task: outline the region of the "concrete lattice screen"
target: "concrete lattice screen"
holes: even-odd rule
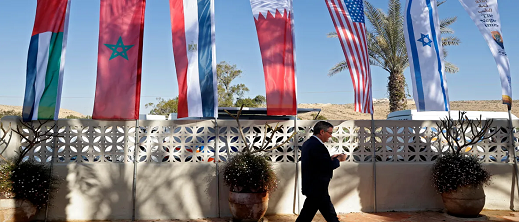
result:
[[[54,172],[63,179],[58,193],[54,197],[48,214],[50,219],[131,219],[134,213],[137,219],[174,219],[228,216],[227,191],[218,172],[219,168],[234,153],[244,148],[235,120],[116,121],[72,120],[57,120],[57,127],[60,137],[42,142],[27,158],[38,162],[53,163]],[[428,178],[432,163],[446,146],[437,132],[435,121],[407,121],[375,120],[375,141],[377,165],[377,207],[379,211],[390,210],[424,210],[441,208],[441,200],[434,191]],[[329,121],[335,126],[333,137],[328,143],[331,154],[347,153],[347,160],[336,172],[329,190],[338,212],[370,211],[373,207],[372,176],[373,149],[370,120],[355,121]],[[300,148],[305,140],[312,135],[311,129],[316,121],[241,120],[245,136],[250,141],[263,136],[266,121],[272,126],[278,124],[284,126],[273,140],[279,142],[289,137],[297,126],[297,136],[287,144],[266,154],[273,163],[280,180],[280,188],[271,195],[268,213],[297,213],[304,199],[297,184],[300,169],[295,148]],[[500,131],[491,138],[466,151],[477,156],[494,175],[493,183],[486,188],[488,209],[508,209],[513,205],[519,205],[514,197],[512,164],[513,160],[508,150],[511,145],[517,150],[517,142],[510,139],[507,121],[494,121],[494,130]],[[26,144],[13,136],[6,153],[12,153],[14,149]],[[4,125],[17,124],[15,119],[3,118]],[[135,174],[135,198],[133,192]]]

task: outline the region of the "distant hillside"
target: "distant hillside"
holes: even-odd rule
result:
[[[60,109],[59,116],[59,118],[64,118],[67,116],[72,115],[80,117],[86,117],[86,116],[78,112],[72,110],[64,109]],[[6,111],[13,110],[21,113],[22,109],[22,107],[20,106],[0,105],[0,112],[2,111]]]
[[[370,114],[366,114],[354,112],[354,108],[353,104],[329,104],[317,103],[315,104],[298,104],[298,108],[318,108],[322,110],[320,114],[330,120],[371,120]],[[506,105],[502,104],[500,100],[482,100],[476,101],[451,101],[451,110],[478,111],[493,111],[506,112],[507,110]],[[374,119],[386,119],[389,112],[389,101],[374,101]],[[73,110],[61,109],[59,114],[59,118],[64,118],[67,116],[72,115],[80,117],[86,117],[86,116]],[[21,106],[0,105],[0,111],[14,110],[21,113],[22,108]],[[512,112],[514,115],[519,116],[519,100],[513,101]],[[316,115],[316,111],[311,113],[302,114],[297,117],[306,120],[313,119],[312,114]],[[408,109],[416,109],[415,105],[413,100],[408,100]]]
[[[298,108],[320,108],[321,110],[320,114],[330,120],[370,120],[371,118],[370,114],[366,114],[355,112],[353,104],[325,104],[320,103],[316,104],[298,104]],[[501,100],[481,100],[477,101],[450,101],[451,110],[476,111],[486,111],[507,112],[507,106],[503,104]],[[389,112],[389,101],[374,101],[374,119],[386,119]],[[512,114],[518,116],[519,110],[518,104],[519,100],[514,100],[512,107]],[[303,119],[313,119],[312,114],[316,112],[302,114],[297,117]],[[408,100],[408,109],[416,109],[415,104],[413,100]]]

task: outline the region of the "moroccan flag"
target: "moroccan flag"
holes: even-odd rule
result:
[[[97,77],[94,107],[92,118],[97,119],[125,120],[138,119],[139,115],[141,71],[142,63],[142,55],[144,20],[145,10],[145,0],[101,0],[100,13],[99,41],[98,48],[98,62]]]
[[[267,110],[267,115],[295,115],[297,111],[296,90],[295,57],[295,53],[293,29],[293,19],[292,0],[251,0],[251,6],[254,17],[262,58],[264,73],[266,90]]]
[[[215,42],[214,13],[214,0],[200,0],[196,1],[180,0],[170,0],[170,10],[172,30],[172,39],[179,90],[178,113],[178,118],[189,117],[217,117],[218,111],[218,101]]]
[[[67,36],[70,0],[38,0],[34,25],[29,47],[28,55],[26,79],[26,84],[22,115],[24,121],[43,119],[57,119],[60,107],[62,86],[64,71],[66,42]]]

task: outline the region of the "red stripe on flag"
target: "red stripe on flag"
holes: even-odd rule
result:
[[[345,12],[344,6],[341,0],[339,3],[344,13],[342,14],[347,24],[350,31],[350,37],[349,35],[350,40],[354,46],[354,52],[356,56],[352,57],[359,68],[357,71],[357,78],[358,76],[357,82],[358,88],[356,89],[360,99],[358,102],[359,104],[359,108],[358,112],[364,112],[364,103],[366,95],[364,90],[366,73],[364,62],[364,57],[359,49],[360,45],[359,32],[358,28],[355,23],[351,21],[351,20]]]
[[[337,7],[334,2],[327,0],[325,0],[327,5],[333,22],[335,27],[336,27],[336,31],[340,41],[341,47],[342,45],[343,53],[345,54],[346,58],[348,58],[347,53],[346,44],[343,40],[343,36],[345,31],[342,25],[342,21],[340,24],[342,26],[338,26],[338,22],[336,18],[334,17],[336,10]],[[346,59],[347,66],[349,67],[350,72],[350,76],[352,80],[353,85],[355,85],[355,82],[353,74],[351,70],[352,65],[351,64],[349,59]],[[357,100],[357,93],[355,93],[355,101]],[[333,3],[333,6],[328,5]],[[355,102],[355,107],[357,105]]]
[[[267,115],[295,115],[297,112],[297,106],[295,86],[295,79],[293,39],[291,15],[286,9],[283,16],[278,10],[274,15],[267,11],[266,19],[261,13],[255,21],[262,58],[265,79],[267,106]]]
[[[363,87],[359,89],[361,95],[363,95],[361,103],[362,103],[360,112],[365,112],[366,106],[365,108],[367,96],[366,95],[366,84],[367,70],[366,57],[364,56],[364,52],[362,47],[363,43],[360,37],[358,36],[362,36],[362,30],[361,32],[362,25],[359,25],[359,23],[353,23],[352,26],[354,27],[355,35],[355,45],[357,52],[358,56],[359,54],[361,64],[360,65],[362,68],[362,82],[360,83],[360,87]]]
[[[32,34],[33,36],[40,33],[49,32],[49,31],[54,33],[63,32],[66,12],[68,0],[37,0],[37,6],[34,26]]]
[[[338,35],[346,60],[350,73],[355,93],[355,111],[360,112],[369,113],[373,112],[372,106],[371,89],[371,79],[369,63],[369,56],[367,50],[367,46],[365,32],[365,27],[364,23],[352,21],[342,0],[325,0],[330,14]]]
[[[93,119],[127,120],[139,118],[140,95],[141,67],[142,61],[142,49],[145,6],[145,0],[113,0],[109,1],[101,1],[100,14],[97,79],[93,115]]]
[[[371,96],[371,76],[369,60],[369,56],[367,50],[367,44],[365,34],[365,25],[363,24],[359,24],[361,44],[360,45],[362,50],[362,54],[364,59],[364,67],[366,68],[366,72],[364,78],[364,90],[363,94],[366,95],[365,100],[363,104],[365,114],[366,113],[372,113],[372,109]]]
[[[179,95],[178,101],[177,118],[189,117],[188,111],[187,94],[188,87],[187,84],[187,74],[189,61],[187,55],[187,50],[185,30],[185,24],[183,4],[183,0],[170,0],[170,12],[172,31],[172,39],[175,63],[175,65],[177,76]]]
[[[351,28],[347,29],[344,23],[343,25],[343,21],[348,19],[345,18],[345,12],[343,8],[342,9],[342,4],[339,4],[339,9],[340,7],[341,11],[337,10],[335,10],[336,15],[339,20],[339,22],[344,29],[343,30],[345,34],[343,42],[344,41],[346,41],[346,44],[351,55],[349,55],[345,53],[346,58],[353,64],[353,67],[349,65],[350,74],[351,74],[354,87],[355,95],[355,109],[357,112],[361,109],[360,105],[361,97],[360,93],[358,93],[359,85],[359,79],[360,75],[358,66],[355,55],[352,53],[355,53],[352,46],[353,44],[350,32]],[[334,4],[336,5],[335,1]],[[345,24],[348,25],[349,27],[349,24]]]

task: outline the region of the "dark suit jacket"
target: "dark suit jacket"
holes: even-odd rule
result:
[[[326,147],[316,137],[312,136],[303,144],[301,156],[302,174],[302,193],[307,196],[312,195],[328,195],[328,186],[330,181],[333,176],[333,170],[339,167],[340,164],[338,158],[331,159],[330,155]]]

